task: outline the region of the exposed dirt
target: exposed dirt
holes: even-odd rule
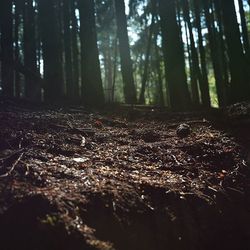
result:
[[[155,250],[172,249],[238,249],[245,250],[250,249],[250,156],[248,152],[250,143],[250,133],[248,123],[236,123],[230,121],[239,121],[235,117],[223,123],[209,120],[206,114],[175,114],[154,110],[140,110],[125,108],[118,108],[113,112],[92,113],[80,107],[44,109],[2,101],[0,111],[0,233],[1,250],[23,249],[28,250],[58,249],[62,250],[79,249]],[[184,127],[185,131],[179,131]]]

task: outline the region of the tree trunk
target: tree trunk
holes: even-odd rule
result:
[[[129,45],[128,35],[127,28],[127,23],[125,11],[125,7],[124,0],[114,0],[115,4],[115,8],[117,25],[117,34],[119,42],[119,46],[121,62],[121,66],[122,76],[124,84],[124,92],[125,102],[131,104],[137,103],[136,102],[136,90],[133,75],[132,61],[131,61]]]
[[[185,23],[185,28],[186,44],[188,56],[188,60],[190,73],[190,78],[191,92],[192,96],[191,94],[193,104],[197,104],[196,105],[199,103],[198,88],[197,79],[194,72],[195,71],[192,59],[191,51],[190,47],[190,43],[189,39],[187,23]],[[196,100],[198,101],[195,101]]]
[[[97,40],[95,20],[95,8],[93,0],[84,0],[86,1],[79,0],[80,22],[80,27],[81,49],[81,60],[82,90],[82,94],[83,102],[88,105],[93,106],[101,106],[104,102],[104,95],[101,76],[99,57],[99,54],[97,44]]]
[[[142,78],[142,83],[140,95],[139,100],[139,104],[145,104],[145,94],[146,84],[148,79],[148,75],[149,61],[152,44],[152,40],[153,32],[155,21],[156,4],[156,0],[151,0],[151,5],[152,3],[151,10],[151,23],[150,25],[148,38],[146,52],[145,62],[144,66],[144,70]]]
[[[35,16],[34,18],[35,13],[32,0],[24,0],[23,12],[24,20],[24,32],[23,37],[24,35],[24,66],[35,73],[39,72],[38,71],[37,65],[36,44],[35,23]],[[41,89],[38,83],[39,82],[36,82],[32,79],[28,77],[25,77],[25,97],[31,100],[35,100],[37,101],[41,100]]]
[[[215,11],[217,19],[218,27],[218,31],[216,34],[215,39],[216,37],[216,42],[218,45],[218,57],[220,61],[221,70],[223,79],[223,84],[225,103],[226,104],[228,103],[228,99],[229,93],[228,94],[229,86],[229,66],[227,52],[227,48],[225,43],[224,32],[220,3],[219,1],[213,1],[215,9]]]
[[[111,96],[112,104],[115,100],[115,91],[116,83],[117,67],[117,62],[118,46],[118,40],[117,35],[114,40],[114,46],[113,44],[114,50],[114,60],[113,67],[112,88],[112,92]]]
[[[60,42],[61,44],[58,26],[59,21],[56,17],[56,5],[54,0],[38,0],[39,20],[42,44],[43,55],[45,84],[44,89],[44,101],[54,103],[62,100],[63,94],[63,71],[61,57],[62,52]]]
[[[19,53],[20,48],[19,43],[19,33],[21,14],[21,1],[19,0],[15,0],[15,24],[14,28],[15,52],[15,57],[14,59],[15,61],[19,61],[20,51]],[[20,78],[20,72],[16,70],[15,71],[15,97],[20,98],[21,93]]]
[[[173,0],[165,1],[167,0],[159,0],[159,6],[161,21],[160,20],[162,32],[163,48],[165,65],[166,77],[167,82],[170,96],[170,104],[173,110],[187,110],[190,106],[190,97],[188,89],[185,67],[184,55],[181,42],[180,33],[176,18],[176,14],[175,1]]]
[[[196,49],[195,44],[192,27],[190,19],[189,10],[189,6],[187,0],[183,0],[182,3],[184,18],[184,19],[187,24],[188,32],[189,32],[190,44],[191,53],[192,67],[193,68],[191,72],[192,72],[193,76],[192,75],[193,80],[191,86],[192,88],[193,104],[197,107],[200,103],[199,93],[197,81],[200,85],[202,80],[199,64],[198,54]]]
[[[72,46],[72,84],[74,91],[73,95],[77,101],[79,98],[80,93],[79,82],[79,74],[80,59],[79,55],[78,38],[78,33],[79,35],[78,29],[77,18],[75,12],[76,8],[75,4],[76,4],[75,0],[71,0],[71,12],[72,30],[71,34]]]
[[[113,75],[112,58],[112,49],[111,38],[109,34],[107,34],[106,37],[106,43],[105,41],[106,46],[105,53],[104,51],[105,56],[104,60],[105,60],[105,75],[106,80],[107,102],[110,103],[112,102],[112,91]]]
[[[228,50],[229,64],[231,76],[230,100],[232,103],[250,100],[250,85],[248,67],[246,57],[244,56],[242,44],[241,45],[239,26],[237,20],[236,11],[235,9],[234,0],[220,0],[221,5],[222,17]]]
[[[206,25],[208,29],[208,37],[211,54],[212,62],[214,73],[215,78],[218,101],[219,108],[220,107],[224,107],[226,104],[225,92],[225,88],[223,78],[222,69],[218,55],[219,53],[218,49],[218,45],[216,42],[216,37],[214,27],[213,20],[211,17],[209,9],[210,9],[210,0],[203,0],[204,9],[205,13]]]
[[[64,36],[65,64],[65,72],[66,90],[66,94],[67,98],[71,101],[73,101],[75,97],[74,95],[75,91],[74,92],[73,78],[72,59],[72,55],[71,32],[70,28],[71,22],[70,23],[71,10],[70,1],[72,0],[64,0],[63,3],[63,16]]]
[[[8,64],[13,61],[13,29],[12,8],[12,1],[10,0],[1,0],[0,7],[0,18],[1,40],[2,62],[1,74],[2,72],[2,91],[3,95],[9,97],[13,97],[14,93],[14,73],[12,69],[13,68],[10,68]]]
[[[154,34],[154,38],[155,56],[155,66],[157,73],[157,86],[158,102],[157,102],[161,108],[162,107],[164,106],[164,102],[163,85],[163,80],[161,66],[161,61],[162,61],[159,50],[157,43],[158,34]]]
[[[198,41],[200,56],[201,67],[202,75],[202,81],[200,86],[201,92],[201,94],[202,104],[207,108],[211,106],[210,95],[209,90],[208,75],[206,61],[206,54],[205,49],[203,45],[203,39],[201,25],[201,20],[200,15],[201,11],[200,4],[200,0],[194,0],[194,8],[195,20],[195,24],[198,34]]]
[[[244,44],[244,49],[246,54],[249,60],[250,53],[249,55],[250,51],[249,40],[247,24],[246,20],[245,13],[243,5],[243,0],[238,0],[240,15],[241,19],[242,33],[243,40]]]

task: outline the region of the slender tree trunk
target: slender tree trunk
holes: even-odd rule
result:
[[[35,73],[39,72],[37,66],[36,45],[35,22],[35,16],[34,18],[35,13],[32,0],[25,0],[24,3],[24,37],[24,66],[31,71]],[[37,101],[41,99],[41,90],[38,82],[28,77],[25,77],[25,95],[28,99]]]
[[[246,57],[244,56],[242,44],[240,39],[240,35],[239,26],[237,20],[236,12],[235,7],[234,0],[220,0],[221,5],[222,17],[228,50],[229,64],[231,75],[230,101],[233,103],[243,101],[250,100],[250,85],[248,67]]]
[[[201,11],[200,4],[200,0],[194,0],[194,7],[195,21],[195,25],[197,29],[198,35],[198,41],[200,56],[201,67],[202,75],[202,81],[200,87],[201,91],[201,95],[202,103],[207,108],[211,106],[210,96],[209,89],[208,76],[206,60],[206,54],[205,49],[203,45],[203,39],[201,25],[201,20],[200,15]]]
[[[157,90],[159,101],[158,99],[158,104],[162,107],[164,106],[164,102],[163,85],[163,80],[161,67],[161,63],[162,59],[161,60],[159,49],[157,43],[158,34],[155,34],[154,37],[155,56],[155,66],[157,73]]]
[[[112,95],[111,99],[113,103],[115,99],[115,91],[116,83],[117,67],[117,62],[118,46],[118,40],[117,35],[114,40],[114,55],[113,70],[113,76],[112,80],[113,78],[112,87]]]
[[[150,55],[152,44],[153,30],[155,25],[155,20],[156,4],[156,0],[151,0],[151,5],[152,3],[151,10],[151,22],[149,30],[149,34],[147,43],[146,54],[145,62],[144,66],[144,70],[142,78],[142,83],[140,95],[139,100],[139,104],[145,104],[145,93],[146,85],[148,77],[148,72]]]
[[[225,93],[225,88],[223,78],[222,69],[218,56],[219,52],[218,51],[218,46],[216,42],[216,37],[214,29],[213,19],[211,17],[209,9],[210,9],[210,0],[203,0],[204,9],[205,13],[206,25],[208,29],[208,37],[211,54],[213,68],[215,77],[216,87],[218,99],[218,105],[223,108],[226,104]]]
[[[193,104],[196,106],[198,106],[200,102],[199,93],[197,82],[201,83],[202,79],[201,78],[201,74],[199,64],[198,54],[195,46],[195,42],[194,40],[192,27],[190,19],[189,10],[189,6],[187,0],[183,0],[182,3],[184,18],[184,19],[187,24],[187,26],[189,34],[190,41],[191,55],[192,64],[193,68],[192,72],[193,74],[192,78],[194,79],[191,86],[192,88]]]
[[[112,57],[112,45],[111,38],[109,33],[106,33],[103,37],[103,42],[101,50],[102,50],[103,59],[105,78],[104,77],[105,94],[106,102],[111,103],[112,101],[112,88],[113,76]]]
[[[217,33],[216,34],[216,42],[218,45],[218,56],[220,63],[223,80],[224,97],[226,105],[228,103],[229,91],[229,66],[227,53],[227,49],[224,37],[224,30],[223,26],[221,10],[220,3],[219,1],[213,1],[215,9],[216,17],[217,17],[218,29],[219,29]]]
[[[134,81],[132,63],[130,55],[130,51],[129,44],[127,28],[127,23],[125,11],[125,7],[124,0],[114,0],[115,6],[116,17],[117,25],[117,34],[119,42],[120,57],[121,61],[121,66],[122,76],[124,84],[124,92],[125,102],[128,103],[132,104],[136,103],[136,90]]]
[[[95,8],[93,0],[84,0],[86,1],[79,0],[80,22],[80,27],[81,49],[81,66],[82,84],[82,94],[83,102],[88,105],[93,106],[101,106],[104,102],[104,95],[101,76],[99,57],[99,54],[97,44],[97,40],[95,20]]]
[[[243,0],[238,0],[240,15],[241,19],[242,33],[243,40],[244,44],[244,49],[246,54],[249,60],[250,53],[249,55],[250,52],[250,49],[249,40],[247,24],[246,20],[245,13],[243,5]]]
[[[57,22],[56,21],[57,30],[58,30],[57,34],[59,38],[58,39],[58,45],[59,57],[62,70],[62,95],[64,99],[66,96],[66,87],[65,70],[66,72],[65,65],[65,48],[64,31],[64,25],[63,6],[63,0],[54,0],[55,2],[55,13],[56,13],[55,17]]]
[[[175,1],[173,0],[165,1],[167,0],[159,0],[159,7],[161,20],[161,24],[163,44],[164,59],[165,63],[166,78],[170,95],[170,103],[171,107],[175,110],[187,110],[190,106],[190,97],[188,89],[187,80],[185,70],[185,66],[184,55],[181,42],[179,27],[177,23],[176,16],[176,10]]]
[[[199,102],[198,89],[197,78],[195,76],[195,72],[194,74],[195,69],[193,64],[190,46],[189,35],[187,24],[186,22],[185,24],[185,28],[186,44],[188,56],[188,60],[190,72],[190,78],[191,92],[192,96],[191,94],[193,104],[197,106]]]
[[[44,89],[44,101],[54,103],[62,100],[63,94],[63,73],[61,57],[61,44],[58,26],[59,21],[56,17],[56,5],[54,0],[38,0],[39,19],[41,36],[43,53],[44,71],[45,84]]]
[[[14,93],[14,74],[13,69],[8,65],[13,62],[13,29],[12,8],[12,0],[1,0],[0,7],[0,21],[1,37],[2,65],[1,71],[2,75],[2,91],[3,95],[9,97],[13,97]]]
[[[35,28],[36,38],[36,47],[37,63],[38,75],[41,76],[42,64],[42,46],[41,41],[40,26],[39,21],[38,8],[38,4],[36,0],[35,5],[35,20],[36,24],[37,24]],[[44,86],[41,86],[41,101],[45,101],[43,100],[42,91],[42,87]]]
[[[21,10],[21,1],[19,0],[15,0],[15,25],[14,29],[15,45],[15,62],[20,61],[19,57],[20,53],[19,52],[20,48],[19,43],[19,30],[20,26]],[[19,71],[15,70],[15,97],[20,98],[21,93],[20,79],[20,75]]]
[[[80,91],[79,84],[79,78],[80,72],[79,74],[80,59],[79,55],[78,38],[78,33],[79,35],[78,28],[76,13],[75,12],[76,8],[75,4],[76,4],[75,0],[71,0],[71,14],[72,28],[71,35],[72,45],[71,43],[72,49],[72,84],[74,92],[73,95],[77,101],[79,98]]]
[[[73,101],[75,97],[74,94],[75,92],[73,82],[73,77],[72,58],[71,33],[70,27],[71,23],[70,21],[71,13],[71,6],[70,4],[71,0],[64,0],[63,3],[63,15],[64,37],[64,41],[65,47],[64,45],[65,53],[65,72],[66,90],[66,94],[67,98],[71,101]]]
[[[110,35],[108,33],[107,42],[107,51],[106,64],[107,76],[107,80],[108,98],[108,102],[111,103],[112,101],[112,90],[113,76],[112,59],[112,47]]]

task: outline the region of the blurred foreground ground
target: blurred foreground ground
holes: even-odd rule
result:
[[[237,115],[238,109],[229,111],[233,114],[224,117],[198,113],[170,113],[159,110],[143,109],[132,109],[128,107],[117,107],[114,111],[92,112],[81,107],[63,108],[39,108],[24,104],[2,101],[0,108],[0,240],[2,250],[85,249],[149,250],[178,249],[250,249],[250,153],[250,128],[247,115]],[[185,138],[177,137],[176,130],[181,123],[189,124],[192,132]]]

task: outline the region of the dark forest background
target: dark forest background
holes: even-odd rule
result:
[[[183,110],[214,107],[221,107],[238,102],[250,100],[250,54],[249,37],[250,1],[238,0],[134,0],[127,1],[119,0],[0,0],[0,25],[1,39],[0,62],[0,90],[2,95],[8,98],[22,98],[33,101],[44,101],[48,103],[79,103],[89,106],[101,107],[104,103],[150,104],[160,106],[167,106],[175,110]]]

